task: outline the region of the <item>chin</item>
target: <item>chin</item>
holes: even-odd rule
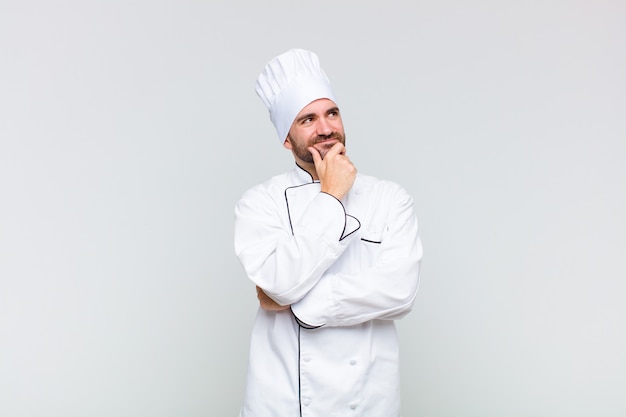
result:
[[[325,157],[328,151],[329,150],[322,150],[324,151],[320,151],[320,155],[322,159],[322,161]]]
[[[315,146],[315,147],[318,151],[319,152],[321,157],[324,158],[327,153],[337,142],[338,141],[330,141],[332,142],[325,143],[320,146]]]

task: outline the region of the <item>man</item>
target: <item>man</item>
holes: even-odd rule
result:
[[[292,171],[276,176],[246,192],[235,207],[235,251],[248,276],[256,285],[260,305],[252,333],[247,386],[240,417],[352,416],[371,417],[398,417],[400,413],[398,343],[394,321],[406,315],[411,309],[416,295],[422,250],[412,199],[399,185],[358,173],[346,154],[344,129],[339,109],[327,77],[321,68],[316,54],[295,48],[271,60],[257,79],[256,91],[267,107],[281,144],[293,154],[296,165]]]

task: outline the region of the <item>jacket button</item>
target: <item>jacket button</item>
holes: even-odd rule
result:
[[[349,361],[350,365],[356,365],[357,361],[353,359]]]
[[[304,406],[308,406],[310,403],[310,399],[307,397],[302,399],[304,400],[302,401]]]
[[[355,409],[357,408],[357,403],[351,403],[350,406],[350,408],[354,410]]]

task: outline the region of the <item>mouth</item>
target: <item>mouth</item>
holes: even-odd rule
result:
[[[324,153],[327,151],[339,141],[335,138],[329,138],[327,139],[321,140],[316,142],[313,146],[314,148],[319,149],[317,150]]]
[[[338,139],[334,138],[329,138],[325,139],[316,141],[315,145],[320,143],[325,144],[325,143],[334,142],[338,141]]]
[[[331,136],[321,139],[316,140],[315,144],[321,143],[324,144],[331,142],[336,142],[339,140],[335,135],[331,135]]]

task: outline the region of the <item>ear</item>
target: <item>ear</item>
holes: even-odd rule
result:
[[[289,138],[289,136],[288,135],[283,144],[283,146],[287,149],[292,150],[293,148],[293,147]]]

